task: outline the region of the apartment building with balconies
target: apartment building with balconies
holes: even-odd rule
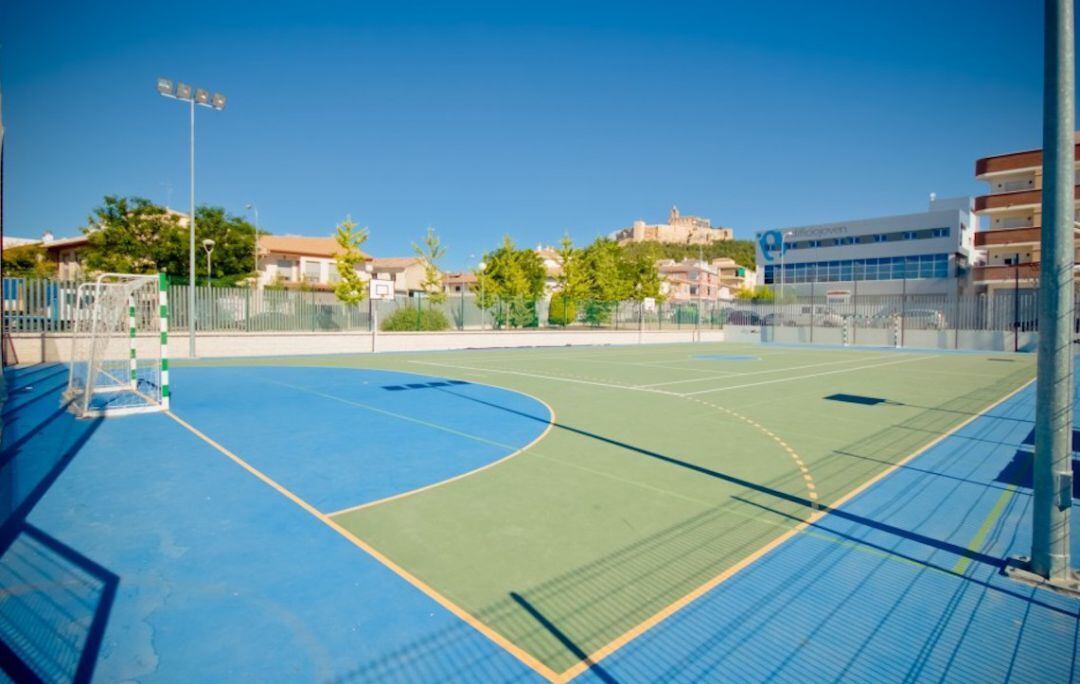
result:
[[[1004,288],[1034,289],[1039,271],[1041,232],[1042,172],[1042,150],[1036,149],[997,155],[976,160],[975,177],[989,185],[989,193],[975,198],[975,211],[980,220],[979,228],[975,235],[975,247],[985,252],[985,264],[973,269],[972,276],[974,282],[985,286],[989,292]],[[1080,198],[1080,182],[1074,190],[1074,197]],[[1080,144],[1076,144],[1076,150],[1080,155]]]

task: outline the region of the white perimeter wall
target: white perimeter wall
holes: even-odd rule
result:
[[[375,352],[448,350],[478,348],[528,347],[552,347],[572,345],[624,345],[687,342],[694,341],[694,330],[659,331],[563,330],[544,330],[512,331],[478,331],[380,333],[374,338]],[[373,339],[371,333],[335,332],[309,333],[215,333],[200,334],[197,339],[197,355],[206,358],[256,356],[361,353],[372,353]],[[8,351],[14,351],[14,362],[21,364],[68,361],[71,350],[71,336],[62,334],[12,334]],[[182,333],[169,335],[169,353],[171,359],[188,358],[188,337]],[[701,341],[712,342],[724,340],[724,332],[719,330],[705,330],[701,332]]]

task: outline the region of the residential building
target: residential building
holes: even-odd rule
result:
[[[733,293],[721,286],[718,268],[710,263],[693,259],[685,259],[678,261],[668,259],[657,262],[657,266],[661,279],[661,294],[671,303],[684,303],[700,301],[715,301],[719,299],[731,299]]]
[[[259,239],[258,272],[258,283],[260,287],[270,284],[279,283],[287,287],[298,287],[302,284],[317,289],[331,289],[337,282],[339,278],[334,257],[340,250],[334,237],[314,237],[283,235],[261,235]],[[367,267],[373,260],[370,256],[364,255],[365,264],[356,269],[365,278],[369,277]]]
[[[474,273],[468,272],[448,272],[443,274],[442,280],[445,293],[454,295],[471,294],[475,292],[477,287],[478,279]]]
[[[711,266],[716,269],[720,287],[725,288],[733,294],[740,289],[753,288],[756,284],[756,269],[748,269],[740,265],[733,259],[727,257],[715,258],[710,262]]]
[[[954,294],[971,286],[967,273],[977,257],[974,247],[975,218],[970,197],[938,199],[932,193],[926,212],[764,231],[756,234],[756,254],[758,278],[761,284],[792,289],[801,295],[834,291],[863,294]]]
[[[975,177],[989,185],[989,193],[975,198],[975,212],[983,220],[975,237],[975,246],[986,251],[986,263],[974,269],[973,279],[986,287],[989,292],[1006,287],[1011,289],[1018,285],[1025,289],[1035,287],[1034,281],[1039,271],[1041,232],[1042,150],[1037,149],[1009,153],[978,159],[975,165]],[[1080,184],[1077,185],[1073,196],[1080,197]],[[1080,154],[1080,143],[1075,148]],[[1075,137],[1080,140],[1080,132]]]
[[[558,250],[552,247],[546,247],[542,245],[538,245],[535,251],[541,260],[545,271],[545,293],[549,295],[553,292],[559,290],[558,279],[562,273],[562,258]]]
[[[392,257],[388,258],[377,258],[372,261],[371,276],[380,279],[393,281],[395,293],[410,296],[424,289],[422,284],[426,277],[424,263],[421,259],[414,257]]]
[[[678,208],[673,206],[669,214],[667,224],[647,224],[642,220],[635,221],[631,227],[622,229],[615,233],[614,238],[621,244],[650,241],[685,244],[706,244],[718,241],[733,240],[733,229],[712,226],[711,221],[706,218],[680,214]]]
[[[50,232],[46,232],[40,243],[45,252],[47,260],[57,263],[57,277],[62,280],[73,280],[82,278],[85,251],[89,244],[89,238],[85,235],[56,239]]]

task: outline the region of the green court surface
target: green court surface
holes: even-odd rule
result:
[[[517,655],[547,676],[575,673],[584,659],[602,657],[756,556],[809,518],[832,506],[1030,381],[1034,374],[1034,356],[702,344],[682,345],[501,350],[208,362],[202,364],[340,366],[399,370],[504,387],[544,401],[555,414],[554,426],[535,443],[508,459],[446,483],[356,509],[327,512],[334,521],[506,642]]]

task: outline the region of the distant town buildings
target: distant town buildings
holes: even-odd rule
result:
[[[657,268],[661,277],[661,294],[669,301],[676,303],[686,303],[700,300],[708,302],[727,301],[734,299],[738,290],[755,286],[755,272],[751,269],[746,269],[729,258],[719,258],[708,261],[687,258],[680,261],[668,259],[657,262]]]
[[[620,230],[615,233],[615,239],[621,244],[651,241],[666,243],[695,244],[705,244],[733,239],[733,232],[731,228],[713,227],[709,219],[693,216],[681,216],[677,207],[672,207],[666,224],[647,224],[641,220],[635,221],[631,227]]]
[[[1042,174],[1042,150],[1036,149],[1009,153],[978,159],[975,165],[975,177],[989,185],[989,193],[975,198],[975,212],[984,220],[981,228],[975,235],[975,247],[986,251],[986,264],[973,269],[973,280],[991,292],[1002,287],[1028,289],[1035,287],[1033,281],[1039,274],[1041,230]],[[1080,143],[1074,148],[1080,152]]]
[[[764,231],[756,234],[756,254],[758,277],[764,285],[789,288],[800,295],[830,291],[864,294],[951,294],[968,285],[967,273],[975,259],[974,238],[976,219],[970,198],[938,199],[932,195],[926,212]]]

